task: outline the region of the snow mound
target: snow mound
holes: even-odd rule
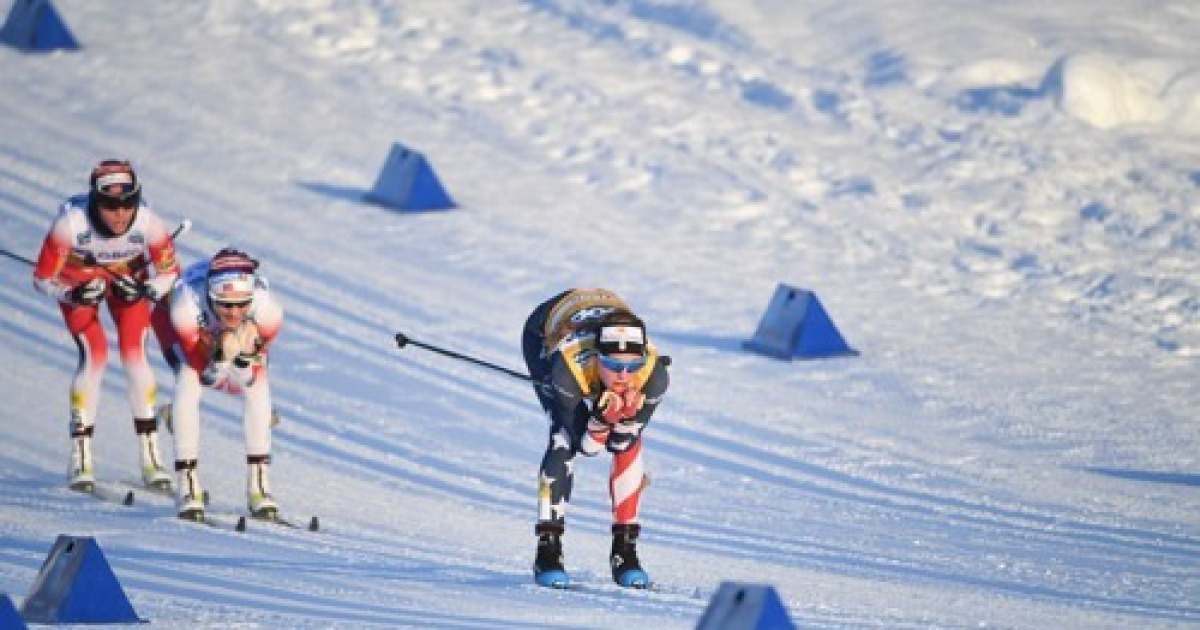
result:
[[[1200,110],[1200,80],[1195,69],[1183,67],[1176,63],[1154,60],[1122,61],[1098,54],[1067,55],[1057,61],[1047,73],[1041,91],[1052,98],[1060,109],[1069,115],[1099,129],[1111,129],[1133,125],[1168,125],[1187,132],[1200,132],[1200,125],[1195,116]]]

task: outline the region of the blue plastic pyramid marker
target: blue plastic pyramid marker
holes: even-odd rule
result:
[[[449,209],[455,206],[424,156],[418,152],[410,150],[398,143],[394,143],[387,160],[372,189],[366,196],[366,200],[398,210],[434,210]]]
[[[695,630],[794,630],[796,627],[790,619],[786,610],[775,589],[772,586],[731,582],[723,582],[711,600],[697,625]]]
[[[805,358],[857,355],[858,351],[849,347],[815,294],[810,291],[789,286],[781,283],[777,288],[766,312],[760,322],[753,338],[743,344],[745,348],[771,357],[788,360],[794,357]]]
[[[47,51],[59,49],[76,50],[81,48],[49,0],[15,0],[6,21],[0,31],[0,42],[27,51]]]
[[[0,594],[0,629],[5,630],[27,630],[27,625],[16,609],[10,598],[7,594]]]
[[[60,624],[71,623],[134,623],[142,621],[137,615],[94,538],[60,535],[44,562],[24,603],[21,612],[25,620],[32,623]]]

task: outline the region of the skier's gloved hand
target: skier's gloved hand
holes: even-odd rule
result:
[[[122,300],[129,303],[135,302],[143,298],[145,293],[143,284],[130,276],[115,276],[112,281],[113,291]]]
[[[640,390],[631,387],[626,389],[622,393],[624,419],[629,419],[634,417],[641,409],[645,403],[646,397]]]
[[[256,380],[257,374],[255,368],[257,364],[248,360],[246,355],[238,355],[233,361],[228,373],[229,378],[234,382],[243,387],[249,387],[253,385]]]
[[[603,392],[597,402],[596,409],[604,421],[610,424],[633,418],[645,403],[645,395],[637,389],[630,387],[626,387],[619,390],[607,390]]]
[[[157,276],[147,281],[143,286],[143,292],[146,297],[154,302],[158,302],[168,295],[173,287],[176,279],[176,275],[172,274],[171,275]]]
[[[233,360],[233,365],[238,368],[246,368],[264,364],[263,355],[251,353],[239,353]]]
[[[600,396],[596,403],[595,410],[600,420],[610,424],[616,423],[624,418],[624,401],[621,396],[609,390],[605,390]]]
[[[206,386],[215,386],[226,378],[231,367],[231,363],[227,362],[211,362],[200,375],[200,382]]]
[[[96,277],[77,285],[68,292],[68,298],[71,303],[82,306],[92,306],[97,304],[103,297],[105,293],[107,285],[103,278]]]

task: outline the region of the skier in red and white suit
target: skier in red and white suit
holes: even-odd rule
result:
[[[636,541],[640,533],[638,517],[644,478],[642,459],[642,433],[666,391],[669,381],[665,363],[648,341],[644,324],[620,297],[607,289],[573,289],[556,295],[535,308],[525,323],[522,340],[524,356],[538,399],[551,420],[550,433],[539,476],[538,552],[534,565],[535,580],[544,586],[565,587],[570,583],[563,566],[561,538],[565,528],[565,513],[573,485],[573,463],[576,455],[593,456],[605,451],[613,455],[609,484],[613,515],[611,564],[613,579],[624,586],[647,587],[649,580],[636,555]]]
[[[185,359],[179,367],[170,414],[175,441],[176,469],[180,474],[178,515],[188,519],[203,520],[203,492],[196,473],[199,450],[199,407],[204,386],[244,397],[243,421],[248,467],[248,507],[253,515],[265,518],[277,517],[277,507],[269,487],[272,405],[267,365],[269,347],[280,331],[283,319],[282,308],[271,294],[267,280],[257,272],[258,262],[241,251],[225,247],[212,258],[189,267],[172,295],[170,317]]]
[[[154,304],[168,294],[179,273],[173,241],[165,225],[141,197],[141,185],[129,161],[105,159],[91,171],[89,193],[70,197],[60,208],[39,253],[33,273],[34,288],[58,302],[67,327],[78,348],[79,361],[70,389],[70,430],[72,449],[69,475],[71,488],[91,492],[95,482],[91,448],[103,376],[107,362],[108,342],[100,316],[100,303],[106,303],[116,327],[120,357],[129,381],[128,392],[136,433],[140,436],[143,480],[150,487],[169,491],[170,477],[162,467],[157,442],[155,417],[156,381],[146,355],[147,332],[152,325],[165,355],[169,356],[171,333],[165,308]]]

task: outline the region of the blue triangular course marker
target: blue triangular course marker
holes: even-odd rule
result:
[[[27,626],[7,594],[0,594],[0,629],[5,630],[26,630]]]
[[[790,619],[784,606],[773,586],[766,585],[731,582],[723,582],[715,593],[697,625],[695,630],[794,630],[796,627]]]
[[[438,210],[454,208],[455,205],[438,179],[428,161],[421,153],[409,149],[398,143],[394,143],[387,160],[372,189],[366,196],[367,200],[396,210]]]
[[[44,562],[22,607],[21,612],[26,622],[52,624],[81,623],[134,623],[141,622],[94,538],[60,535]]]
[[[0,42],[25,51],[47,51],[59,49],[76,50],[81,48],[49,0],[15,0],[6,21],[0,31]]]
[[[858,351],[849,347],[815,294],[810,291],[789,286],[781,283],[776,290],[766,312],[760,322],[753,338],[743,344],[745,348],[771,357],[788,360],[794,357],[811,358],[859,355]]]

